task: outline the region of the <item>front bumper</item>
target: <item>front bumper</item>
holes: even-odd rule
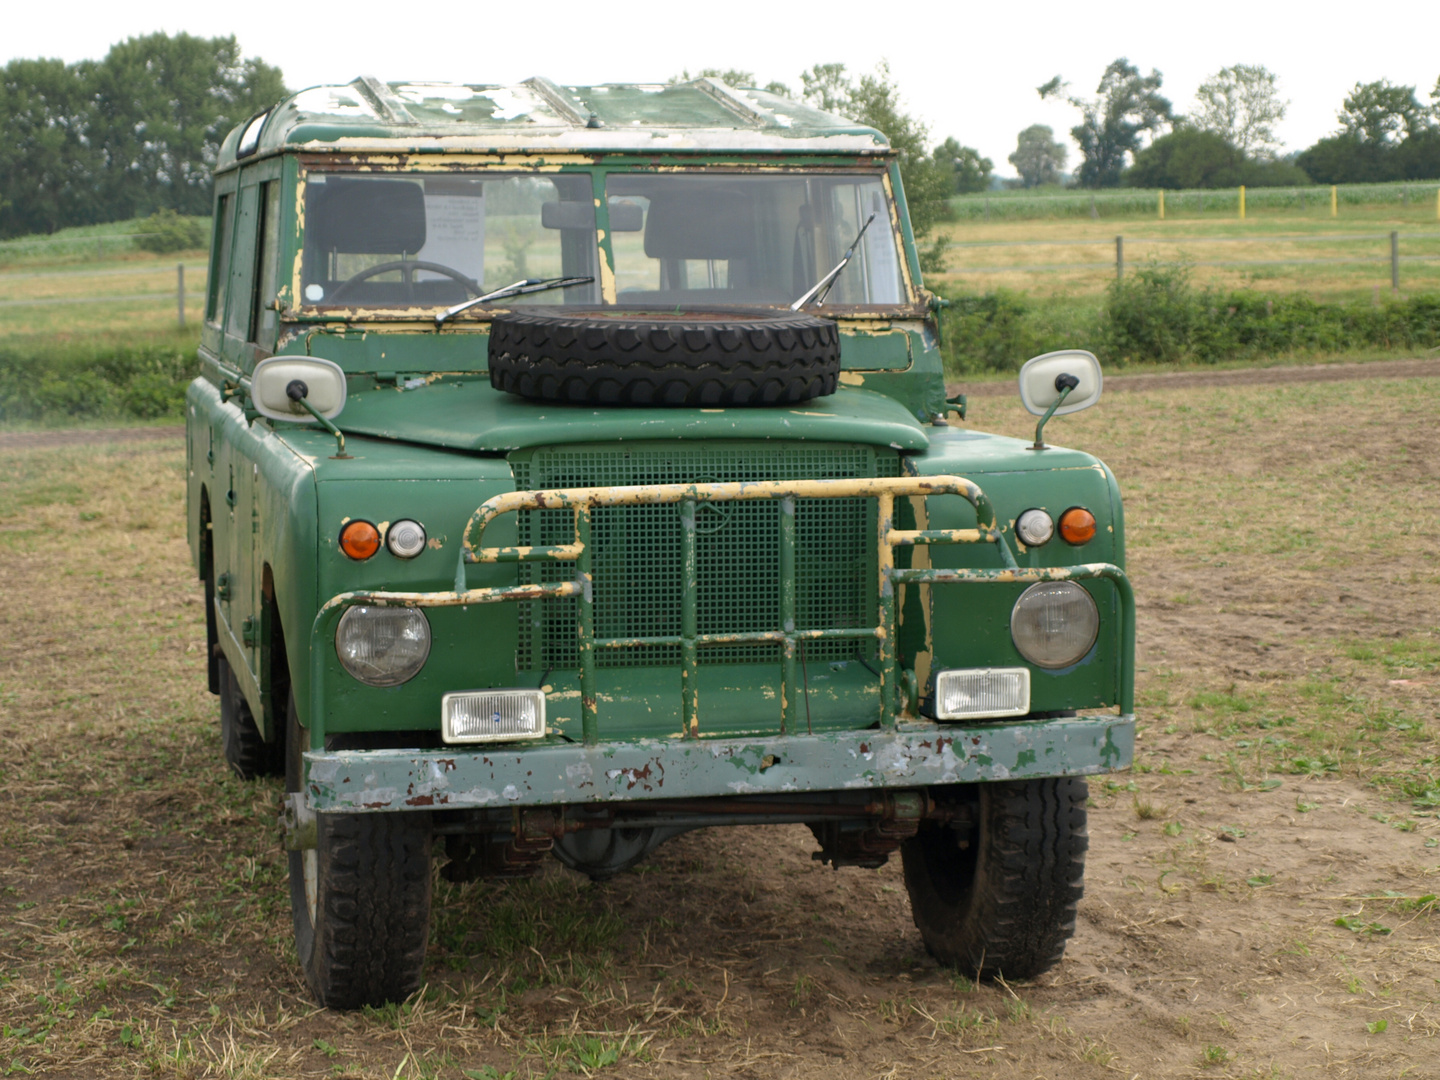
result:
[[[618,801],[913,787],[1110,772],[1130,766],[1134,756],[1134,716],[1123,715],[1027,721],[977,726],[907,723],[896,730],[868,730],[750,739],[676,739],[600,744],[552,743],[446,752],[410,750],[307,751],[309,808],[319,812],[369,812],[589,804]]]

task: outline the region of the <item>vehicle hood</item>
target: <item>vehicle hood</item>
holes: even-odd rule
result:
[[[902,451],[922,451],[930,445],[926,429],[903,405],[879,393],[844,387],[833,395],[794,405],[734,408],[636,408],[540,403],[493,390],[483,374],[472,378],[439,378],[414,387],[381,385],[358,389],[353,379],[347,403],[336,423],[344,432],[466,451],[502,453],[537,446],[631,440],[720,439],[845,442],[889,447]]]

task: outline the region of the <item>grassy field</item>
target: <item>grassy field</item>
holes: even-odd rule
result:
[[[1051,439],[1099,452],[1122,478],[1139,609],[1141,729],[1134,771],[1093,781],[1087,892],[1076,937],[1060,968],[1033,983],[977,986],[932,964],[911,924],[899,869],[831,871],[809,861],[810,834],[798,826],[700,832],[670,842],[649,862],[601,887],[554,865],[533,881],[438,887],[425,990],[403,1006],[342,1015],[314,1009],[295,965],[277,826],[278,783],[241,784],[221,766],[215,702],[204,692],[203,608],[182,539],[184,450],[162,441],[28,450],[8,442],[0,493],[0,1000],[0,1074],[49,1076],[470,1078],[751,1076],[1035,1079],[1427,1076],[1440,1056],[1440,953],[1435,912],[1440,882],[1440,643],[1433,614],[1440,605],[1440,406],[1421,380],[1113,394],[1096,409],[1051,423]],[[1034,422],[1007,397],[975,400],[973,425],[1025,436]]]
[[[1440,288],[1440,225],[1433,206],[1347,206],[1342,217],[1295,211],[1254,211],[1245,218],[1169,214],[1162,222],[1152,214],[1100,221],[1082,219],[954,221],[940,227],[948,243],[945,274],[936,276],[943,289],[977,292],[1007,289],[1055,303],[1097,303],[1115,276],[1115,236],[1124,235],[1126,267],[1132,272],[1152,260],[1191,263],[1194,283],[1221,289],[1250,289],[1266,294],[1299,293],[1323,302],[1375,300],[1376,294],[1390,295],[1389,231],[1400,232],[1401,293],[1432,292]],[[1279,260],[1363,259],[1375,259],[1371,264],[1286,265]],[[1271,265],[1215,266],[1210,263],[1270,261]],[[1435,261],[1406,261],[1418,256],[1432,257]]]

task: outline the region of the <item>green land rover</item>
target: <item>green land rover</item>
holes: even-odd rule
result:
[[[1084,775],[1126,767],[1132,758],[1134,618],[1117,481],[1101,461],[1041,442],[1044,419],[1097,401],[1102,375],[1088,352],[1047,354],[1021,370],[1020,397],[1041,419],[1034,444],[966,429],[963,400],[946,401],[934,298],[924,292],[895,157],[881,134],[790,100],[705,79],[678,85],[561,86],[539,77],[510,87],[381,82],[368,77],[298,93],[231,132],[219,159],[201,371],[187,393],[189,540],[206,595],[210,690],[219,696],[224,757],[242,776],[285,775],[284,831],[298,955],[317,999],[337,1008],[401,999],[421,985],[435,856],[448,880],[532,873],[547,856],[603,881],[683,831],[733,824],[806,823],[824,863],[878,868],[898,848],[917,928],[933,956],[972,974],[1027,977],[1057,962],[1073,929],[1087,843]]]

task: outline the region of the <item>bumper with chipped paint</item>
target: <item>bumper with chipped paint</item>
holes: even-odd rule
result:
[[[1134,715],[1037,720],[969,727],[936,724],[906,725],[902,730],[873,730],[751,739],[639,741],[592,746],[558,743],[452,753],[400,749],[307,752],[309,804],[318,812],[345,812],[566,805],[615,801],[927,786],[1107,772],[1128,767],[1134,756]]]

